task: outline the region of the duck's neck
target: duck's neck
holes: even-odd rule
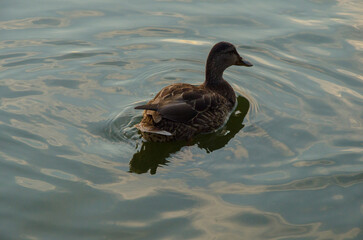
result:
[[[220,84],[224,82],[223,75],[224,70],[228,67],[223,64],[216,64],[214,60],[208,58],[206,66],[205,75],[205,80],[204,84],[207,86],[219,85]]]
[[[206,78],[203,84],[206,87],[218,93],[223,96],[231,103],[231,107],[233,107],[236,101],[236,98],[235,93],[233,89],[229,83],[223,79],[223,73],[224,71],[228,66],[223,65],[219,64],[215,64],[215,62],[208,59],[206,66]]]

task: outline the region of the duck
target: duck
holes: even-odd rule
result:
[[[135,109],[144,110],[142,120],[134,126],[140,131],[142,136],[146,141],[155,142],[166,142],[180,140],[190,140],[195,136],[199,134],[208,133],[218,130],[226,121],[236,104],[236,95],[232,87],[223,77],[223,72],[229,67],[233,65],[249,67],[253,66],[249,61],[241,57],[234,45],[228,42],[219,42],[213,46],[207,58],[205,72],[205,81],[200,85],[193,85],[185,83],[176,83],[165,87],[158,92],[147,104],[136,106]]]

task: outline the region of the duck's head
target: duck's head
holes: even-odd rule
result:
[[[240,56],[235,47],[233,44],[226,42],[220,42],[216,44],[215,44],[211,50],[208,57],[207,61],[207,65],[209,64],[213,65],[214,68],[222,68],[223,70],[233,65],[244,66],[249,67],[253,66],[250,62]]]

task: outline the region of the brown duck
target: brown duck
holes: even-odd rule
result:
[[[149,141],[162,142],[176,140],[187,140],[200,133],[207,133],[216,130],[222,126],[233,109],[236,103],[236,96],[234,91],[228,82],[224,80],[222,76],[225,69],[233,65],[244,66],[249,67],[253,66],[250,62],[242,58],[238,53],[234,45],[227,42],[219,42],[213,46],[208,56],[206,66],[206,75],[204,83],[197,86],[184,83],[178,83],[167,86],[160,91],[156,96],[145,105],[135,107],[135,109],[144,109],[143,117],[141,122],[135,126],[141,131],[143,138]]]

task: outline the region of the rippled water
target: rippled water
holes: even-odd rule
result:
[[[363,1],[133,1],[1,1],[0,17],[0,239],[363,239],[363,70]],[[161,144],[143,142],[133,125],[141,120],[141,112],[133,109],[136,105],[147,101],[164,86],[175,82],[199,83],[203,81],[205,59],[212,45],[222,40],[234,43],[240,53],[255,65],[251,68],[230,67],[224,75],[238,93],[238,106],[225,127],[215,133],[197,137],[192,141]]]

